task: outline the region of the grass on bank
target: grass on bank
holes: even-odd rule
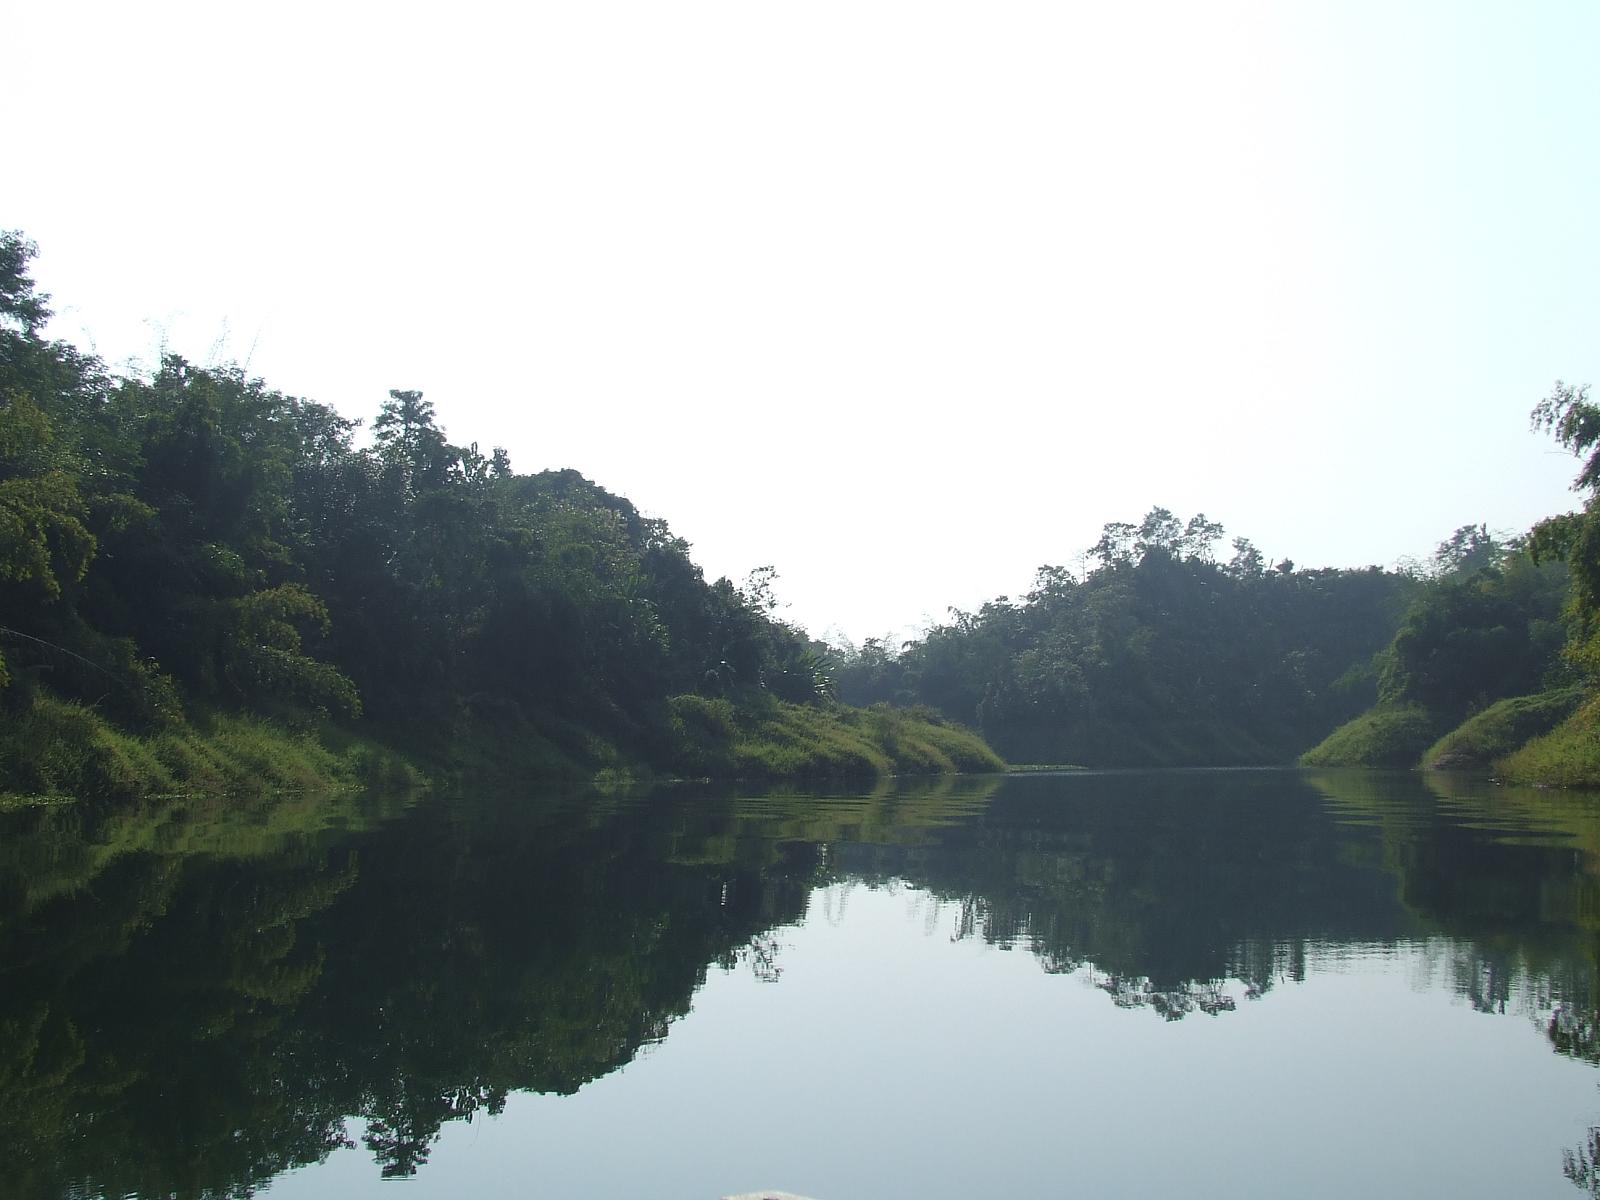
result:
[[[1342,725],[1316,746],[1300,756],[1301,765],[1317,767],[1374,767],[1407,769],[1415,767],[1424,749],[1434,742],[1439,733],[1434,718],[1419,705],[1376,707]]]
[[[306,790],[361,786],[409,786],[422,782],[421,774],[390,750],[332,726],[296,729],[253,717],[221,714],[204,716],[143,737],[119,729],[93,709],[40,692],[23,711],[8,715],[0,730],[0,798],[11,803],[42,798],[134,798],[180,792],[257,794],[275,790]]]
[[[1536,784],[1557,787],[1600,788],[1600,697],[1596,697],[1583,704],[1564,721],[1548,733],[1534,738],[1518,749],[1497,760],[1494,765],[1495,773],[1507,782]]]
[[[1423,753],[1420,763],[1426,768],[1439,770],[1483,768],[1521,748],[1532,739],[1548,733],[1573,713],[1583,698],[1582,688],[1570,687],[1540,694],[1508,698],[1498,701],[1440,738]]]
[[[663,728],[634,731],[641,748],[635,752],[574,723],[542,713],[536,720],[517,713],[473,713],[451,730],[405,738],[405,755],[331,722],[277,722],[251,716],[207,713],[143,737],[120,729],[95,710],[40,691],[24,711],[9,715],[0,728],[0,806],[68,798],[136,798],[172,794],[261,794],[278,791],[320,791],[351,787],[410,788],[430,778],[611,781],[624,783],[657,774],[756,781],[862,780],[889,776],[1002,771],[1006,765],[977,735],[927,709],[851,708],[841,705],[801,706],[762,696],[738,702],[682,695],[668,701]]]
[[[657,776],[754,781],[809,781],[874,779],[888,776],[1000,771],[1005,764],[977,735],[927,709],[853,708],[836,704],[798,705],[763,694],[747,694],[736,699],[683,695],[670,698],[658,714],[643,724],[612,713],[606,735],[548,713],[526,714],[513,709],[476,712],[445,740],[426,751],[430,767],[461,778],[578,779],[623,785]]]
[[[942,773],[1003,771],[1006,765],[977,735],[925,708],[899,709],[881,705],[861,710],[840,705],[802,706],[771,699],[736,706],[728,700],[686,695],[669,700],[670,767],[686,777],[723,778],[755,781],[780,779],[817,780]]]
[[[1502,699],[1440,736],[1439,721],[1420,706],[1379,706],[1343,725],[1301,758],[1301,765],[1319,767],[1478,769],[1488,767],[1504,782],[1559,787],[1600,788],[1600,698],[1586,698],[1584,688],[1571,687],[1538,694]]]

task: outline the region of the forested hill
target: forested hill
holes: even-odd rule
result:
[[[1374,701],[1378,680],[1372,657],[1389,641],[1422,582],[1411,574],[1378,569],[1298,569],[1288,560],[1271,566],[1246,538],[1234,538],[1231,558],[1219,562],[1213,553],[1225,530],[1200,514],[1187,522],[1158,507],[1137,524],[1110,524],[1090,554],[1094,565],[1081,580],[1059,566],[1040,569],[1034,589],[1019,602],[1002,597],[974,613],[954,612],[951,621],[898,649],[870,640],[837,673],[840,696],[850,702],[925,703],[976,727],[1011,761],[1106,766],[1284,764]]]
[[[837,654],[775,617],[769,568],[743,584],[707,580],[669,527],[571,470],[518,474],[505,450],[453,445],[420,392],[395,390],[376,412],[368,439],[333,407],[279,393],[234,367],[202,368],[169,356],[150,377],[127,377],[42,332],[49,312],[27,273],[33,248],[21,235],[0,233],[0,802],[8,795],[124,793],[413,778],[416,766],[531,776],[657,773],[769,780],[1002,767],[970,725],[1013,762],[1101,766],[1252,765],[1311,760],[1340,766],[1493,763],[1562,720],[1566,724],[1514,767],[1521,778],[1600,784],[1600,713],[1591,697],[1600,659],[1600,412],[1582,389],[1559,387],[1533,418],[1585,461],[1576,485],[1587,505],[1510,541],[1464,525],[1419,570],[1309,569],[1268,561],[1243,537],[1221,558],[1222,526],[1155,508],[1138,523],[1108,524],[1082,577],[1051,565],[1022,600],[999,598],[898,648],[875,640]]]
[[[132,790],[231,780],[272,771],[311,778],[384,766],[381,752],[340,741],[352,731],[378,732],[387,744],[482,755],[521,772],[648,767],[699,774],[842,774],[1000,765],[976,739],[932,719],[846,712],[831,703],[821,658],[800,632],[773,618],[766,588],[705,580],[682,538],[572,470],[518,475],[505,452],[451,444],[420,393],[395,390],[372,422],[372,445],[357,445],[356,424],[325,405],[280,394],[235,368],[205,369],[168,356],[152,378],[116,377],[95,359],[41,334],[49,310],[26,273],[33,246],[15,234],[0,235],[0,793]]]
[[[1561,385],[1533,411],[1533,423],[1585,460],[1574,487],[1587,495],[1583,511],[1550,517],[1523,536],[1502,537],[1479,525],[1461,526],[1426,561],[1406,570],[1297,568],[1288,560],[1270,566],[1247,539],[1235,538],[1226,562],[1213,554],[1225,531],[1201,514],[1185,522],[1159,507],[1136,524],[1112,523],[1089,553],[1094,565],[1081,579],[1059,567],[1041,568],[1034,589],[1019,602],[1002,597],[896,648],[876,639],[848,650],[836,677],[840,696],[851,702],[922,703],[975,726],[1010,761],[1101,766],[1305,765],[1493,770],[1503,779],[1600,787],[1600,461],[1600,411],[1583,388]]]
[[[1458,561],[1428,584],[1409,609],[1399,630],[1380,656],[1380,686],[1376,705],[1333,732],[1301,758],[1308,765],[1491,769],[1501,780],[1600,788],[1600,512],[1600,409],[1590,402],[1587,389],[1558,382],[1549,397],[1533,408],[1532,423],[1584,461],[1573,486],[1584,498],[1583,510],[1555,515],[1536,524],[1526,537],[1501,545],[1484,530],[1463,529],[1440,549]]]

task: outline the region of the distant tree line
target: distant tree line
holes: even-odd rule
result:
[[[1311,765],[1488,768],[1515,779],[1600,786],[1600,709],[1594,694],[1600,671],[1600,411],[1583,388],[1558,383],[1531,418],[1583,461],[1573,489],[1586,496],[1583,510],[1548,518],[1524,536],[1506,536],[1475,523],[1454,530],[1426,562],[1399,569],[1303,569],[1287,559],[1272,565],[1246,538],[1235,538],[1226,562],[1213,554],[1225,530],[1202,514],[1185,521],[1159,507],[1136,523],[1111,523],[1086,555],[1082,577],[1058,566],[1044,566],[1022,601],[1001,597],[972,613],[952,610],[950,620],[897,647],[879,638],[845,650],[836,685],[843,700],[925,703],[974,726],[1010,761],[1111,766],[1268,764],[1302,760]]]
[[[1290,762],[1337,727],[1377,704],[1428,706],[1440,715],[1426,741],[1497,699],[1556,685],[1564,679],[1562,607],[1568,573],[1558,564],[1535,562],[1527,538],[1500,538],[1479,524],[1461,527],[1440,545],[1428,563],[1401,570],[1297,568],[1289,559],[1272,565],[1248,539],[1236,537],[1226,561],[1213,554],[1226,531],[1202,514],[1186,520],[1155,507],[1139,523],[1110,523],[1086,557],[1091,566],[1080,578],[1058,565],[1040,568],[1033,589],[1018,602],[1003,596],[972,613],[952,610],[950,621],[897,648],[875,638],[847,651],[836,685],[848,702],[925,703],[974,726],[1010,760],[1103,766],[1267,764]]]
[[[1273,566],[1247,538],[1234,538],[1231,557],[1219,562],[1213,551],[1225,529],[1202,514],[1185,521],[1159,506],[1137,523],[1110,523],[1087,556],[1093,564],[1081,579],[1060,565],[1040,568],[1033,589],[1018,602],[1004,596],[972,612],[952,611],[950,621],[897,648],[869,639],[836,674],[840,697],[852,703],[888,700],[929,704],[976,727],[1011,761],[1108,765],[1283,763],[1370,702],[1377,686],[1373,655],[1387,643],[1420,582],[1410,575],[1376,568],[1299,570],[1287,559]]]

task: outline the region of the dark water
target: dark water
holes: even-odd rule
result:
[[[80,807],[11,815],[0,822],[0,1196],[317,1196],[713,1197],[770,1186],[833,1200],[1001,1196],[1572,1196],[1588,1190],[1600,1108],[1596,967],[1600,918],[1600,801],[1416,776],[1203,772],[955,780],[832,798],[673,788],[642,796],[526,795],[159,805],[101,816]]]

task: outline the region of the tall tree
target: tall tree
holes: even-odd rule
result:
[[[1583,511],[1551,517],[1534,527],[1529,546],[1535,558],[1555,558],[1567,562],[1571,573],[1570,617],[1573,623],[1573,634],[1567,654],[1591,677],[1600,676],[1600,407],[1589,400],[1589,385],[1575,386],[1558,381],[1549,396],[1534,408],[1531,417],[1533,427],[1553,434],[1559,443],[1583,461],[1571,488],[1584,496]]]

